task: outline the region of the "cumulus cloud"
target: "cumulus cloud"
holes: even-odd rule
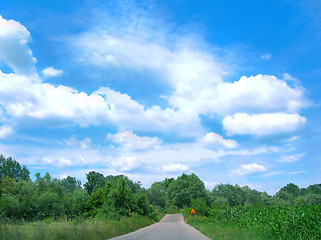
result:
[[[0,139],[4,139],[9,136],[13,134],[14,131],[13,130],[11,126],[3,125],[4,126],[0,126]]]
[[[178,163],[170,163],[166,165],[161,166],[163,167],[161,168],[165,171],[170,172],[183,172],[188,170],[189,168],[190,167],[184,164]]]
[[[121,171],[125,171],[125,172],[144,168],[145,164],[143,161],[136,156],[123,156],[118,159],[110,162],[111,166]]]
[[[204,181],[205,188],[211,191],[212,191],[215,186],[219,184],[220,183],[214,182],[210,182]]]
[[[199,122],[191,120],[183,114],[180,114],[169,108],[163,109],[157,106],[153,106],[147,109],[142,105],[135,101],[129,96],[113,90],[109,88],[102,88],[88,95],[87,93],[78,91],[72,88],[61,85],[57,87],[47,83],[42,83],[29,77],[13,74],[5,74],[0,71],[0,103],[5,113],[10,117],[17,119],[34,119],[38,124],[42,121],[45,124],[55,124],[59,126],[74,125],[84,126],[93,125],[113,125],[117,126],[121,129],[156,130],[163,131],[172,130],[176,127],[181,127],[194,125],[196,130],[200,129]]]
[[[306,123],[306,118],[301,116],[296,113],[293,114],[281,113],[257,114],[249,115],[245,113],[239,113],[232,116],[228,116],[223,119],[222,123],[224,128],[228,135],[241,135],[245,134],[254,135],[266,135],[278,133],[286,133],[294,131]]]
[[[68,167],[72,166],[72,161],[69,159],[62,157],[54,159],[49,157],[44,157],[41,159],[41,163],[45,165],[53,165],[59,167]]]
[[[295,112],[309,104],[304,98],[304,89],[298,84],[291,86],[284,80],[274,76],[260,75],[249,77],[243,77],[233,83],[225,82],[224,78],[228,73],[228,67],[225,60],[206,48],[206,44],[199,39],[197,41],[190,37],[177,34],[173,31],[169,34],[165,32],[160,41],[156,36],[161,35],[152,27],[154,23],[152,19],[148,19],[148,24],[140,29],[134,22],[129,22],[127,18],[116,19],[103,19],[100,28],[96,27],[82,34],[72,41],[83,59],[94,65],[103,67],[114,66],[138,70],[145,69],[152,70],[159,75],[172,91],[166,98],[171,107],[195,118],[200,114],[210,114],[215,113],[222,116],[239,112],[251,111],[256,113],[273,112]],[[146,19],[142,16],[134,19],[146,24]]]
[[[252,174],[256,173],[267,172],[268,170],[265,166],[257,164],[258,163],[253,163],[249,164],[241,165],[241,167],[236,169],[233,169],[231,172],[236,175],[243,175]]]
[[[232,140],[230,139],[226,140],[220,135],[216,133],[212,132],[208,133],[200,140],[205,144],[211,147],[214,146],[221,146],[225,148],[230,149],[236,148],[240,145],[234,140]]]
[[[115,135],[109,134],[107,135],[107,139],[109,139],[116,143],[120,144],[123,149],[127,151],[144,150],[158,148],[160,148],[161,141],[158,138],[154,137],[141,137],[135,134],[131,131],[123,131],[125,132],[121,132],[114,134]]]
[[[46,68],[43,70],[42,71],[43,76],[47,78],[53,77],[57,77],[62,75],[63,74],[63,70],[54,69],[53,67],[49,67],[47,68]]]
[[[23,74],[27,74],[27,75],[35,73],[35,69],[34,65],[36,60],[32,55],[32,53],[28,46],[28,42],[30,41],[30,34],[28,30],[22,25],[20,23],[13,20],[5,20],[0,14],[0,60],[2,60],[12,68],[15,73]]]

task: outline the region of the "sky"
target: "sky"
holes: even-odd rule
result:
[[[317,0],[306,1],[274,0],[233,0],[219,1],[171,0],[155,1],[121,0],[117,1],[87,0],[52,1],[32,0],[0,0],[0,153],[7,157],[11,156],[30,170],[32,179],[37,172],[61,179],[67,176],[75,177],[85,183],[88,171],[95,171],[108,175],[124,174],[147,189],[154,182],[181,175],[195,173],[210,191],[218,183],[238,184],[273,194],[290,182],[302,187],[320,183],[321,157],[320,93],[321,81],[321,2]]]

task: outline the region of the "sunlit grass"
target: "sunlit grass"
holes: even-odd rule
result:
[[[7,240],[21,239],[28,240],[79,240],[96,240],[107,239],[128,233],[152,224],[156,221],[150,218],[141,216],[135,216],[133,217],[128,217],[117,220],[97,220],[75,221],[63,222],[65,221],[47,221],[13,224],[2,224],[0,227],[0,239]]]

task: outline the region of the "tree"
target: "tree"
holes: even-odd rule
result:
[[[246,194],[244,190],[238,185],[232,186],[234,185],[228,184],[219,184],[215,186],[215,187],[212,191],[215,197],[221,197],[227,199],[230,206],[244,205],[244,204],[246,201]]]
[[[160,206],[161,208],[165,208],[166,204],[166,190],[164,182],[156,182],[151,185],[151,186],[147,191],[147,196],[150,203],[155,206]]]
[[[191,205],[192,200],[199,198],[206,200],[207,196],[205,186],[204,188],[204,183],[194,174],[189,175],[183,174],[181,176],[177,178],[178,179],[174,181],[168,185],[168,197],[171,203],[179,208],[188,207],[192,206]]]
[[[28,169],[24,165],[22,166],[15,160],[10,157],[8,158],[6,158],[2,155],[0,155],[0,180],[3,176],[7,176],[16,180],[22,180],[26,181],[30,179],[30,173]]]
[[[93,171],[90,172],[86,174],[87,181],[84,185],[84,187],[88,193],[90,195],[99,188],[101,188],[105,186],[106,181],[105,177],[101,174],[97,172]]]
[[[279,190],[276,194],[277,197],[282,199],[288,201],[293,204],[295,198],[299,196],[300,194],[300,188],[296,185],[292,183],[288,184],[284,187]]]
[[[68,176],[68,177],[62,180],[61,179],[60,186],[64,189],[62,190],[70,193],[73,193],[75,190],[80,189],[81,189],[81,183],[78,179],[77,181],[76,178]]]

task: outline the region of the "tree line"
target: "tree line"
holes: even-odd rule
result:
[[[181,209],[193,207],[202,215],[208,215],[209,209],[239,206],[281,206],[321,204],[321,184],[312,185],[307,188],[300,188],[292,183],[280,189],[274,196],[252,189],[247,186],[242,187],[238,185],[224,184],[218,184],[210,191],[206,189],[203,182],[194,174],[183,174],[176,179],[172,178],[153,183],[149,189],[142,188],[140,182],[134,182],[124,175],[112,176],[105,176],[100,173],[93,171],[86,174],[87,183],[83,184],[75,178],[69,176],[62,180],[53,178],[47,173],[43,176],[37,173],[33,182],[30,178],[30,173],[26,166],[21,166],[16,160],[0,155],[0,219],[16,219],[32,221],[50,218],[54,219],[95,218],[118,219],[123,216],[131,216],[136,215],[156,217],[157,212],[177,212]]]

